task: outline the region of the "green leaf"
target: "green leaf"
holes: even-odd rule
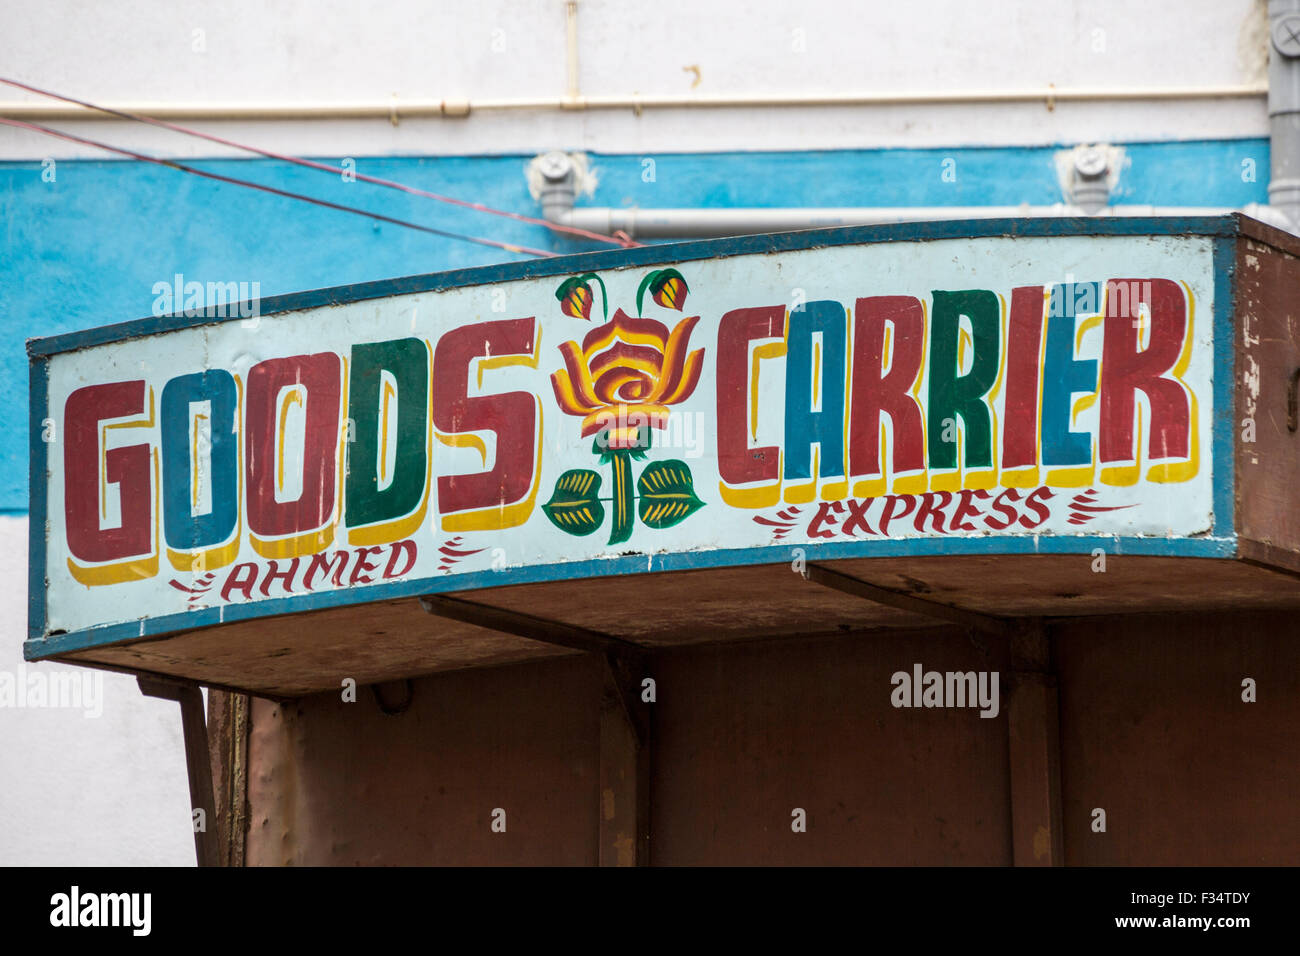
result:
[[[648,465],[643,471],[638,481],[638,507],[640,518],[646,526],[656,529],[668,528],[679,523],[705,505],[694,492],[692,475],[688,466],[681,460],[668,460]]]
[[[637,317],[643,316],[643,298],[646,290],[661,274],[662,270],[656,270],[647,274],[640,284],[636,296]]]
[[[551,500],[541,506],[550,521],[559,529],[575,536],[585,536],[597,530],[603,523],[605,514],[604,507],[597,497],[602,480],[598,472],[588,469],[573,469],[563,473],[558,480]]]
[[[607,291],[602,279],[594,273],[588,273],[581,278],[585,279],[590,279],[595,281],[601,289],[602,293],[602,303],[604,318],[608,321],[608,296]]]

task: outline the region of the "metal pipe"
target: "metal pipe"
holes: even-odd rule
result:
[[[751,208],[696,209],[692,208],[641,208],[583,207],[575,205],[577,172],[573,159],[562,151],[551,151],[535,159],[533,167],[540,175],[539,195],[545,219],[554,223],[609,235],[622,234],[634,239],[679,238],[703,238],[781,232],[826,227],[924,221],[998,218],[1212,216],[1235,211],[1225,207],[1161,207],[1149,205],[1109,205],[1102,191],[1096,204],[1073,204],[997,206]],[[1287,228],[1276,209],[1251,203],[1241,210],[1252,217]],[[1096,164],[1084,163],[1087,172]]]
[[[1268,95],[1268,85],[1248,84],[1207,87],[1166,87],[1133,89],[1099,88],[1058,89],[1052,86],[1021,90],[992,90],[781,94],[657,95],[569,96],[534,98],[393,100],[349,103],[171,103],[121,102],[104,104],[110,108],[170,120],[224,121],[463,118],[477,111],[567,111],[680,109],[851,107],[914,105],[958,105],[982,103],[1041,103],[1049,109],[1062,102],[1114,102],[1225,99],[1261,97]],[[77,121],[114,119],[106,114],[76,106],[0,101],[0,115],[16,119]]]
[[[673,238],[703,238],[791,231],[825,227],[925,221],[995,218],[1211,216],[1235,211],[1224,207],[1161,207],[1146,205],[1107,206],[1092,213],[1074,205],[1026,206],[1015,206],[722,209],[654,209],[578,207],[556,213],[556,205],[548,207],[547,218],[557,223],[609,234],[621,232],[634,239]],[[1256,218],[1269,219],[1266,208],[1254,203],[1242,210]]]
[[[1268,107],[1270,122],[1270,141],[1271,171],[1268,192],[1270,204],[1289,219],[1288,229],[1294,231],[1300,224],[1300,0],[1270,0],[1268,9],[1270,28]]]

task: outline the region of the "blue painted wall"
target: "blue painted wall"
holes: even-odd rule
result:
[[[505,261],[510,253],[429,235],[135,161],[59,161],[54,183],[43,181],[41,163],[0,163],[0,407],[12,410],[0,432],[0,512],[21,513],[27,509],[27,369],[24,339],[148,316],[154,303],[153,285],[178,273],[201,282],[257,282],[265,295]],[[721,208],[733,206],[864,206],[1052,204],[1061,201],[1052,148],[1036,148],[691,154],[654,154],[653,182],[641,156],[593,156],[600,184],[590,204]],[[1248,140],[1127,145],[1129,161],[1115,199],[1122,203],[1235,207],[1267,200],[1268,142]],[[563,253],[606,247],[564,239],[543,229],[270,160],[193,162],[201,168],[442,228]],[[539,214],[522,175],[529,156],[363,159],[358,160],[359,171],[532,216]],[[946,159],[955,160],[955,182],[943,178]]]

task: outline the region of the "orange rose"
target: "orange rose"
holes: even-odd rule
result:
[[[566,368],[551,375],[557,400],[564,413],[583,417],[582,437],[606,432],[607,448],[645,448],[650,433],[641,431],[641,426],[665,429],[670,407],[688,399],[698,383],[704,350],[689,351],[689,339],[699,316],[685,318],[670,332],[665,324],[649,319],[628,317],[620,308],[612,320],[588,333],[580,347],[573,340],[560,345]]]

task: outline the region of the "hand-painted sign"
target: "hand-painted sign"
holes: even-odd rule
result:
[[[780,252],[761,252],[763,238],[551,261],[272,300],[255,319],[148,319],[122,332],[36,343],[33,374],[36,475],[33,510],[48,520],[33,549],[48,582],[32,636],[106,628],[119,639],[268,613],[491,584],[716,564],[790,561],[793,547],[828,556],[1046,550],[1088,552],[1100,537],[1171,554],[1214,537],[1215,287],[1212,239],[1190,235],[998,236],[864,243],[839,230],[789,238]]]

